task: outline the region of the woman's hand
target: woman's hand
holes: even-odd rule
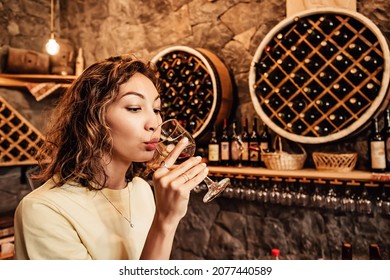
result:
[[[153,176],[153,181],[155,190],[156,204],[156,214],[159,221],[167,225],[177,225],[182,218],[186,213],[191,190],[202,182],[208,173],[208,169],[204,163],[201,163],[201,157],[192,157],[179,165],[173,166],[180,154],[188,144],[188,139],[184,138],[179,142],[162,163],[160,167],[155,172]]]

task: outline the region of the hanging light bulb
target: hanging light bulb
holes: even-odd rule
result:
[[[60,47],[56,40],[54,39],[54,35],[52,39],[51,37],[45,45],[47,53],[50,55],[56,55],[59,51]]]
[[[60,47],[54,37],[54,0],[51,0],[51,11],[50,30],[50,38],[46,44],[46,50],[49,55],[56,55],[59,51]]]

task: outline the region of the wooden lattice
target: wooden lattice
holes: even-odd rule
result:
[[[37,163],[37,153],[43,143],[44,138],[40,132],[27,120],[19,113],[10,104],[6,102],[4,98],[0,97],[0,166],[27,165],[32,165]]]

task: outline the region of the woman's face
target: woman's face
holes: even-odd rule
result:
[[[151,160],[154,154],[155,146],[151,141],[151,136],[156,127],[162,122],[160,113],[161,107],[161,102],[159,94],[151,80],[142,74],[136,73],[129,81],[121,85],[119,90],[119,94],[116,100],[108,107],[106,116],[107,122],[110,128],[110,132],[113,140],[112,161],[120,161],[127,165],[133,162],[145,162]]]

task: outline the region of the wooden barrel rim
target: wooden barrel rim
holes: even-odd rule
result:
[[[249,88],[252,101],[256,111],[264,122],[276,133],[290,140],[302,143],[315,144],[330,142],[344,138],[352,133],[356,133],[358,129],[364,126],[375,114],[378,109],[383,109],[389,103],[388,96],[386,99],[389,80],[389,69],[390,65],[389,56],[389,48],[386,40],[377,26],[369,19],[362,14],[345,9],[337,8],[316,8],[295,14],[290,17],[285,19],[280,22],[264,37],[255,54],[251,63],[249,77]],[[333,134],[321,137],[303,136],[291,133],[274,124],[268,116],[262,109],[257,98],[254,87],[256,80],[255,66],[261,57],[263,51],[272,38],[285,27],[294,22],[295,17],[303,17],[313,15],[319,15],[322,14],[334,14],[345,15],[358,20],[367,27],[376,35],[383,52],[384,67],[383,71],[382,84],[380,89],[378,95],[367,110],[362,115],[362,116],[349,126],[347,128]]]
[[[172,46],[163,50],[154,56],[151,60],[155,64],[158,60],[158,59],[172,52],[180,51],[188,53],[197,57],[206,67],[211,79],[214,98],[210,110],[210,112],[205,119],[203,123],[198,130],[193,133],[193,137],[199,139],[207,132],[207,127],[214,122],[218,123],[222,122],[224,118],[228,118],[227,114],[231,114],[232,102],[232,83],[226,66],[217,56],[210,51],[202,48],[195,49],[187,46]]]

